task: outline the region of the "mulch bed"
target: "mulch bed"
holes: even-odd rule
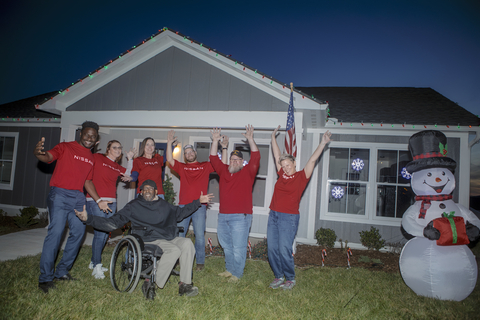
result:
[[[325,267],[340,267],[347,268],[349,264],[351,268],[356,267],[365,268],[374,271],[382,271],[392,273],[399,273],[399,259],[400,255],[387,252],[383,252],[374,250],[351,250],[348,258],[346,249],[335,248],[333,249],[325,249],[326,255],[324,254],[323,263]],[[319,246],[305,245],[297,245],[297,251],[294,257],[296,266],[300,268],[314,266],[322,266],[322,251],[324,248]]]

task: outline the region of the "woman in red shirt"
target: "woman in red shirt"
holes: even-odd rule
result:
[[[147,137],[141,143],[139,152],[139,156],[134,159],[131,177],[133,182],[138,180],[137,194],[140,194],[140,187],[145,180],[153,180],[157,184],[158,196],[164,199],[164,192],[163,187],[162,172],[164,164],[164,158],[156,153],[155,148],[155,142],[153,138]]]
[[[271,201],[267,232],[268,259],[275,277],[274,281],[270,284],[269,288],[276,289],[282,287],[285,291],[293,288],[295,284],[294,260],[292,254],[292,247],[298,227],[299,217],[299,204],[304,190],[311,176],[317,160],[320,156],[326,144],[330,141],[331,134],[328,130],[323,135],[322,140],[308,161],[304,169],[300,171],[296,171],[296,159],[291,155],[285,154],[281,154],[276,139],[276,135],[280,125],[273,132],[271,136],[271,143],[277,169],[278,179],[274,188],[274,193]]]
[[[94,184],[99,198],[94,200],[95,195],[87,194],[87,209],[90,214],[103,217],[109,217],[116,213],[116,199],[117,181],[120,175],[123,181],[131,181],[130,172],[132,168],[133,158],[135,152],[134,148],[127,153],[128,164],[127,162],[127,169],[122,166],[118,163],[122,158],[122,146],[118,140],[112,140],[108,142],[105,154],[97,153],[93,155],[95,161],[92,176],[92,180],[86,182]],[[97,279],[102,279],[105,277],[104,272],[109,269],[102,267],[101,259],[101,255],[109,234],[98,230],[94,230],[94,236],[92,244],[92,256],[89,268],[93,270],[92,275]]]

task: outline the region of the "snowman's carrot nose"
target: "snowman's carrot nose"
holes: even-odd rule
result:
[[[435,180],[437,183],[442,181],[442,179],[437,177]]]

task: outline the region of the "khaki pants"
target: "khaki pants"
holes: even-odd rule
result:
[[[163,254],[157,263],[156,278],[156,283],[159,288],[163,288],[164,287],[177,260],[179,260],[180,266],[180,281],[188,284],[192,284],[192,275],[193,263],[195,255],[195,249],[192,241],[188,238],[177,237],[172,240],[157,240],[152,242],[148,242],[148,244],[153,244],[158,246],[163,250]]]

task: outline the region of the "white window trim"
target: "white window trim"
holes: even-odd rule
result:
[[[271,148],[271,139],[260,138],[256,138],[255,141],[257,145],[269,145],[267,175],[257,175],[256,177],[266,178],[265,187],[264,207],[257,206],[253,206],[253,214],[268,215],[270,210],[269,208],[272,196],[273,196],[274,185],[276,181],[276,167],[274,162],[273,155]],[[200,136],[189,136],[189,144],[194,145],[198,142],[212,142],[210,137]],[[230,137],[227,152],[229,154],[234,150],[233,147],[235,143],[239,143],[244,144],[246,139],[242,138]],[[212,203],[210,209],[212,210],[219,211],[219,203]]]
[[[377,166],[376,168],[378,154],[378,150],[393,150],[408,151],[408,144],[402,144],[375,143],[355,142],[336,142],[332,141],[324,156],[325,163],[322,169],[322,186],[324,186],[321,196],[320,215],[320,220],[331,221],[336,221],[358,223],[383,225],[388,226],[400,226],[402,218],[376,217],[376,206]],[[365,215],[361,216],[351,214],[328,212],[328,200],[330,195],[330,191],[327,187],[330,181],[338,181],[328,179],[328,175],[330,162],[330,152],[331,148],[351,148],[370,149],[369,164],[369,180],[366,184],[366,188]]]
[[[0,136],[5,137],[13,137],[15,138],[13,154],[12,163],[12,168],[11,172],[10,183],[8,184],[4,183],[0,183],[0,190],[13,190],[14,186],[16,162],[18,147],[18,141],[19,133],[17,132],[0,132]]]

